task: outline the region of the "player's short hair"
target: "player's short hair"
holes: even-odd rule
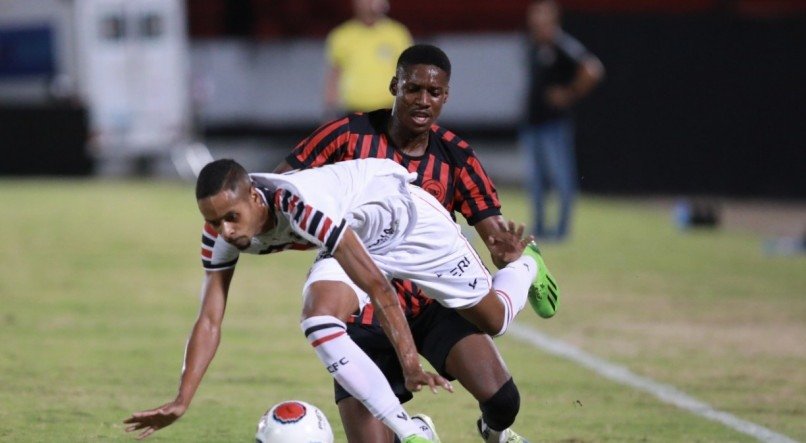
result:
[[[444,71],[450,79],[451,71],[451,64],[447,55],[439,48],[435,46],[427,44],[417,44],[410,47],[403,51],[399,57],[397,62],[396,69],[404,68],[405,69],[413,65],[421,64],[426,65],[432,65],[437,67]]]
[[[249,177],[247,171],[238,163],[231,159],[220,159],[207,164],[203,167],[198,176],[196,184],[196,199],[200,200],[217,194],[223,190],[235,191],[240,185],[249,181]]]

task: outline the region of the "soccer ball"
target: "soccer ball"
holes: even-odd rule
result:
[[[260,419],[255,437],[257,443],[333,443],[334,438],[331,427],[324,413],[316,407],[304,401],[292,400],[279,403],[270,408]]]

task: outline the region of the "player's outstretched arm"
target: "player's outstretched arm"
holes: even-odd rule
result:
[[[214,356],[220,341],[220,330],[223,319],[229,285],[234,271],[230,269],[214,272],[207,272],[202,291],[202,302],[199,315],[193,328],[186,347],[180,384],[176,398],[172,401],[156,408],[135,413],[124,421],[126,432],[139,432],[138,439],[143,439],[178,420],[186,411],[201,382],[202,378]]]
[[[504,267],[521,256],[526,245],[535,239],[531,235],[524,237],[524,224],[516,225],[515,221],[507,221],[501,216],[492,216],[482,220],[474,226],[490,252],[492,260],[496,267],[500,269]]]
[[[333,253],[333,257],[337,260],[347,274],[356,284],[370,296],[380,323],[393,346],[401,363],[406,381],[406,388],[412,391],[418,391],[424,386],[428,386],[432,392],[436,392],[438,386],[452,392],[452,387],[448,381],[439,375],[424,371],[420,363],[418,354],[408,325],[399,304],[395,291],[370,256],[356,235],[351,229],[347,228],[340,243]]]

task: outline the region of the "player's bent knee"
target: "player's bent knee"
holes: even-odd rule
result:
[[[505,324],[502,320],[504,317],[504,313],[497,299],[498,298],[484,297],[480,303],[469,308],[457,309],[458,313],[477,327],[481,331],[486,334],[493,336],[499,335]]]
[[[330,315],[337,317],[343,321],[349,318],[360,307],[357,300],[356,294],[350,286],[338,281],[319,281],[311,284],[305,288],[303,295],[303,302],[302,317],[307,318],[315,316]]]
[[[492,429],[498,431],[502,431],[508,428],[514,423],[520,408],[520,397],[519,392],[512,378],[510,378],[491,398],[479,403],[485,423]]]

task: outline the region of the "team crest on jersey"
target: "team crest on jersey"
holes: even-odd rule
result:
[[[273,419],[281,423],[294,423],[302,419],[307,414],[306,408],[304,405],[298,402],[289,401],[277,406],[272,415]]]
[[[432,179],[427,179],[422,183],[422,188],[428,192],[444,205],[446,202],[446,189],[444,185],[440,182],[436,180]]]

